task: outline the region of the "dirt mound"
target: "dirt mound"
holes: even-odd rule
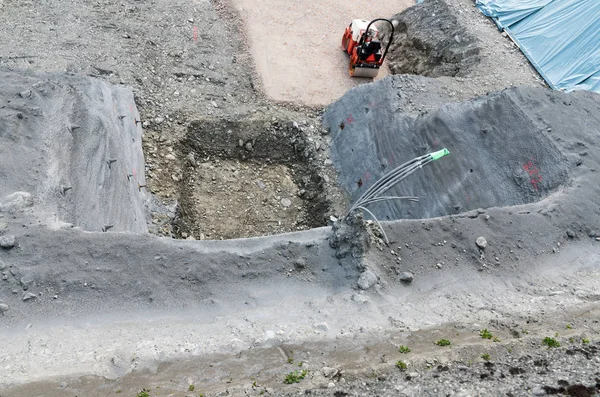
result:
[[[147,232],[144,204],[147,196],[139,186],[145,184],[144,165],[141,142],[142,134],[138,113],[131,89],[111,85],[98,79],[60,74],[37,74],[26,71],[2,71],[0,73],[0,99],[4,105],[0,108],[0,207],[15,209],[15,191],[21,198],[29,197],[16,206],[34,213],[35,218],[50,225],[68,223],[90,231],[105,230]]]
[[[451,76],[464,76],[470,68],[478,64],[480,60],[479,55],[480,50],[476,39],[463,28],[443,0],[428,0],[394,16],[392,20],[396,25],[393,42],[389,48],[388,63],[391,74],[416,74],[430,77]],[[387,37],[389,37],[389,28],[382,26]]]
[[[538,119],[535,110],[541,106],[552,108],[568,120],[573,109],[562,104],[570,99],[570,95],[550,92],[542,89],[513,89],[458,104],[447,104],[432,112],[418,117],[411,117],[397,111],[398,91],[392,86],[395,76],[369,86],[356,88],[327,110],[323,120],[333,134],[332,157],[340,172],[340,182],[355,200],[380,177],[399,165],[416,157],[445,148],[449,149],[450,155],[418,171],[397,185],[390,191],[390,195],[420,197],[420,203],[391,202],[372,204],[371,209],[380,219],[427,218],[453,214],[481,208],[532,203],[549,195],[567,182],[570,165],[566,158],[548,136],[548,131],[560,126],[549,126]],[[534,99],[523,99],[523,92],[531,95]]]

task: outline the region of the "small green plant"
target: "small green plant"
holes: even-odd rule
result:
[[[487,329],[481,329],[479,333],[482,338],[485,339],[492,339],[493,337],[492,333]]]
[[[507,350],[508,353],[511,354],[512,354],[513,350],[510,346]]]
[[[293,364],[293,358],[288,358],[287,362],[289,363],[287,364]]]
[[[555,337],[558,337],[559,335],[559,333],[557,332],[555,332]]]
[[[568,330],[572,329],[572,326],[570,324],[566,324],[566,329],[570,329]]]
[[[404,362],[399,360],[399,361],[396,362],[396,367],[400,369],[402,371],[406,370],[408,367],[408,365]]]
[[[570,342],[568,343],[572,343],[571,344],[575,342],[575,338],[573,337],[569,337],[568,341]]]
[[[252,386],[254,388],[255,388],[259,387],[257,384],[256,380],[254,380]]]
[[[307,370],[302,370],[301,372],[295,371],[290,372],[285,378],[284,381],[285,384],[289,384],[298,383],[303,379],[304,379],[308,372]]]
[[[141,389],[143,390],[139,392],[136,397],[149,397],[149,390],[147,389]]]
[[[588,339],[584,339],[586,338],[582,339],[582,343],[585,344],[589,344],[590,342],[590,340]]]
[[[304,362],[303,364],[303,361],[301,361],[297,364],[299,368],[300,367],[303,366]]]
[[[556,339],[548,337],[545,337],[542,342],[542,343],[546,345],[550,348],[556,348],[560,347],[560,344]]]
[[[193,392],[195,388],[196,387],[192,384],[193,385],[189,385],[188,391]]]
[[[121,390],[117,390],[116,393],[117,394],[123,393],[122,392]]]
[[[523,329],[522,332],[524,334],[529,334],[529,331],[527,329]]]
[[[487,353],[485,353],[481,355],[481,358],[487,361],[491,360],[490,359],[490,355]]]
[[[399,348],[399,352],[403,354],[405,354],[411,352],[411,350],[408,346],[400,345]]]
[[[441,339],[436,342],[436,345],[441,346],[450,346],[451,344],[451,342],[449,340],[445,339]]]
[[[502,341],[497,337],[495,336],[492,338],[493,342],[498,342]]]

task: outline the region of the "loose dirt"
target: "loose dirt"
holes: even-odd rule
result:
[[[249,36],[250,49],[267,95],[274,100],[301,103],[312,105],[328,105],[352,87],[373,81],[370,79],[351,79],[348,74],[348,55],[341,50],[341,36],[352,19],[359,18],[365,19],[388,18],[402,10],[415,4],[414,0],[388,0],[373,2],[362,2],[359,6],[351,2],[340,0],[331,0],[314,2],[298,0],[288,1],[269,0],[265,1],[245,0],[234,0],[237,9],[244,20]],[[382,68],[377,79],[387,76],[387,68]]]

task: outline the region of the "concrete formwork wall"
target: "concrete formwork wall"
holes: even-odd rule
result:
[[[144,185],[144,161],[141,144],[142,131],[132,92],[129,88],[112,86],[101,80],[64,75],[39,75],[28,72],[0,71],[0,100],[4,106],[0,110],[0,203],[4,211],[15,210],[15,206],[7,205],[14,200],[14,192],[30,193],[32,197],[19,205],[35,213],[44,222],[71,223],[86,230],[99,231],[109,225],[115,231],[147,232],[144,212],[145,192],[138,184]]]

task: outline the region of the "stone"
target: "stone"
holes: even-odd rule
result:
[[[2,261],[0,259],[0,271],[4,270],[6,268],[6,264]]]
[[[359,288],[364,290],[368,289],[377,283],[378,278],[377,277],[371,270],[365,270],[367,271],[363,272],[359,278],[358,282],[358,286]]]
[[[371,303],[371,299],[367,296],[360,294],[353,294],[351,300],[355,302],[360,304],[364,304]]]
[[[314,326],[317,330],[325,332],[329,330],[328,324],[324,322],[322,323],[317,324]]]
[[[252,149],[252,144],[253,143],[250,142],[246,143],[245,147],[247,151],[251,151]]]
[[[414,275],[410,272],[402,272],[399,277],[400,281],[407,283],[411,283],[413,281],[414,277]]]
[[[164,118],[160,117],[158,117],[154,119],[154,122],[159,125],[160,124],[164,122]]]
[[[329,382],[328,384],[328,388],[333,388],[335,387],[335,383],[333,382]]]
[[[485,249],[487,246],[487,240],[482,236],[481,236],[476,239],[476,245],[481,249]]]
[[[305,268],[306,266],[306,260],[302,258],[299,258],[294,261],[294,266],[297,270],[301,270]]]
[[[15,237],[11,235],[7,235],[9,236],[1,236],[0,239],[0,247],[7,249],[13,248],[15,245]]]
[[[323,367],[321,370],[322,374],[327,378],[329,378],[333,377],[338,374],[339,371],[337,369],[330,367]]]
[[[8,311],[9,307],[8,305],[4,303],[0,303],[0,313],[4,313],[4,312]]]
[[[32,94],[31,90],[26,90],[21,92],[20,91],[19,96],[22,98],[27,99],[25,98],[30,98]]]
[[[290,207],[292,203],[292,201],[288,198],[283,198],[281,201],[282,205],[285,207]]]
[[[218,108],[218,105],[216,101],[211,101],[212,106],[216,108]]]
[[[239,147],[243,147],[244,146],[244,142],[241,138],[238,142]]]
[[[33,206],[33,198],[30,193],[21,191],[17,191],[4,197],[0,202],[0,212],[8,212],[25,209],[25,208]]]
[[[34,294],[30,292],[28,292],[24,294],[22,300],[24,301],[28,301],[33,299],[37,299],[37,296]]]
[[[568,229],[567,228],[566,233],[567,237],[572,238],[574,238],[576,236],[574,232],[572,230]]]

